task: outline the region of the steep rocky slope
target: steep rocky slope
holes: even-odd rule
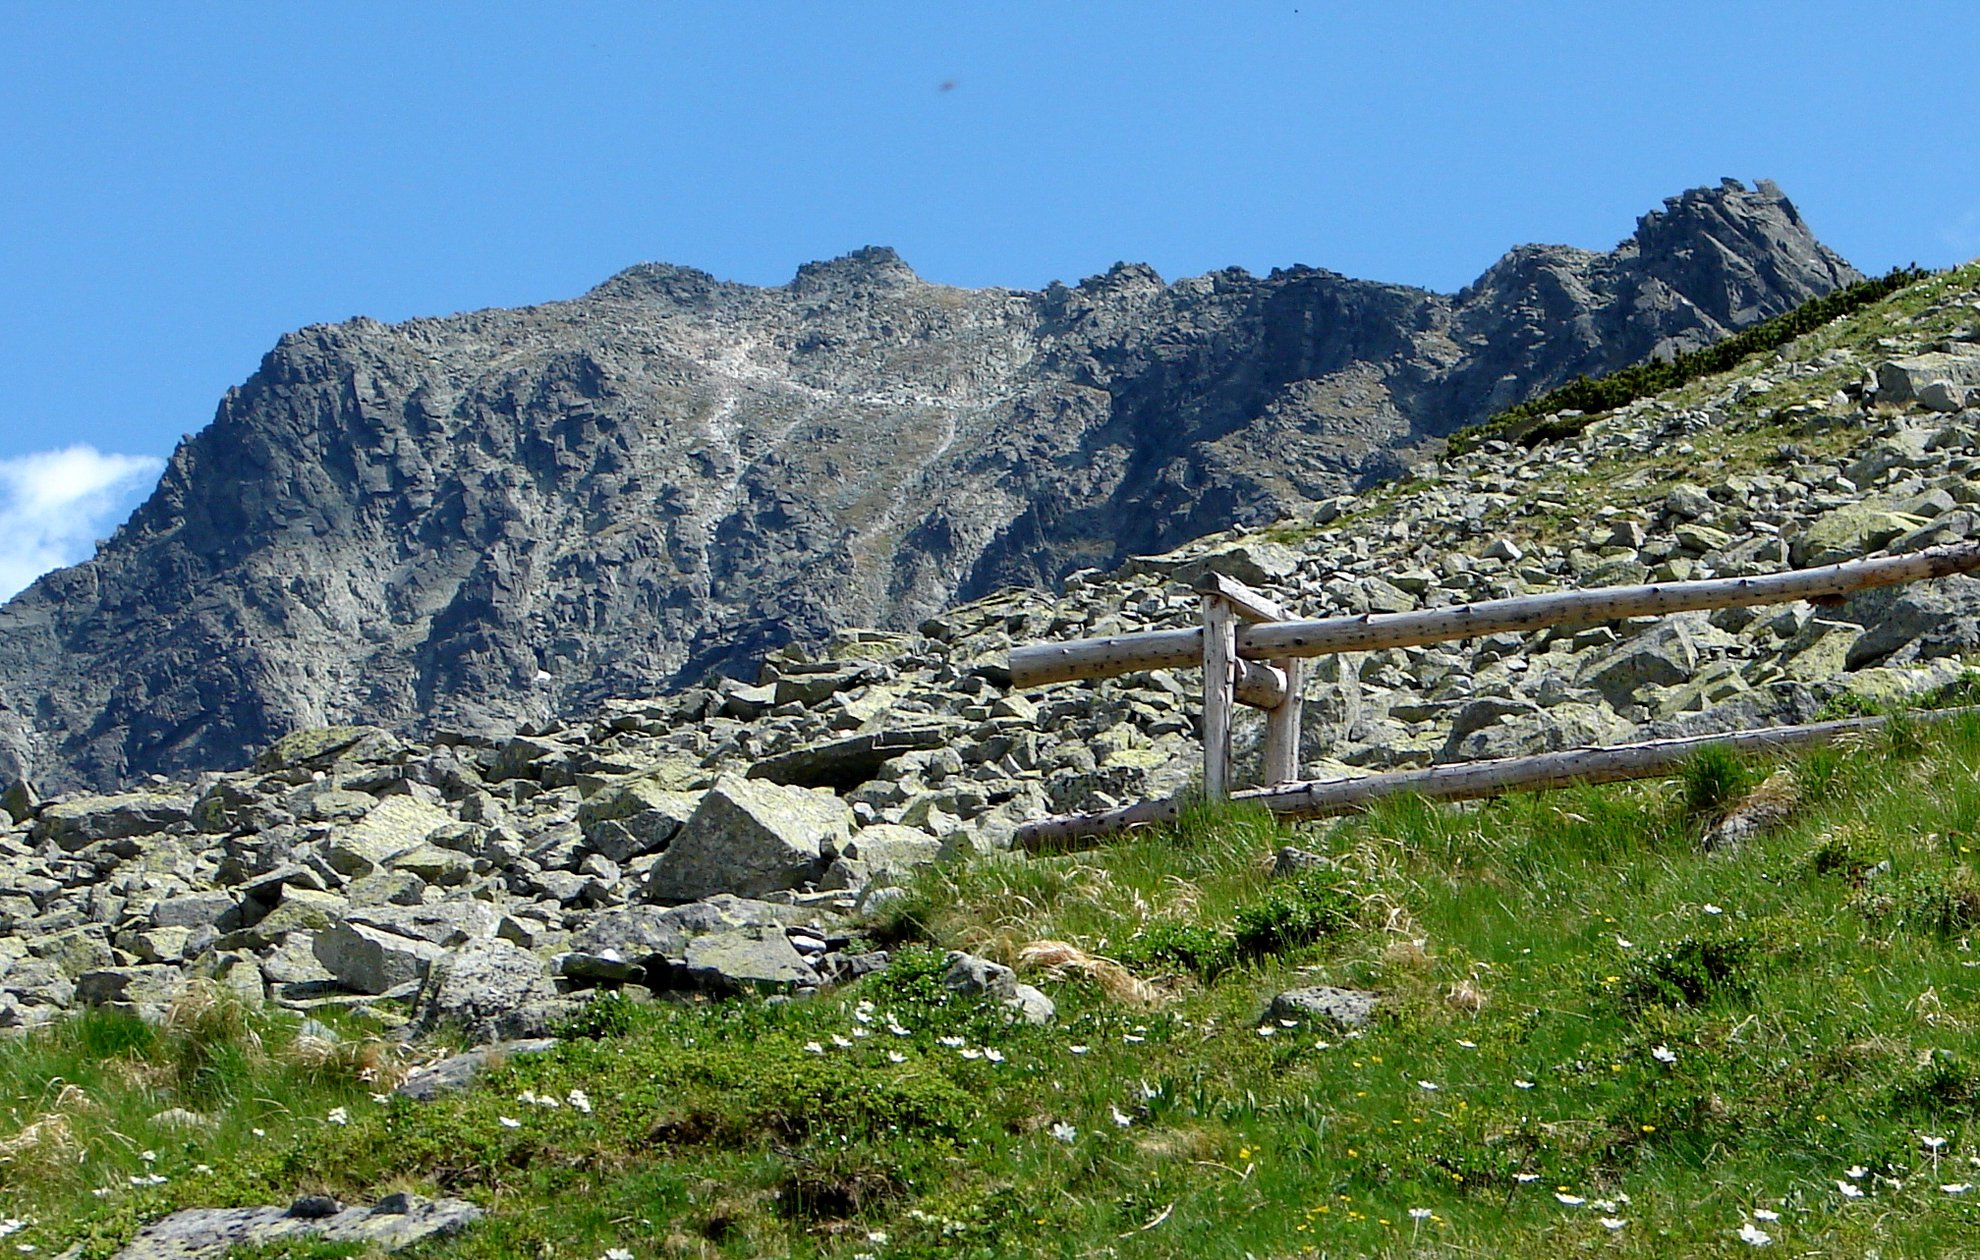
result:
[[[252,769],[120,794],[40,801],[16,787],[0,820],[0,1024],[36,1023],[78,1002],[154,1008],[193,970],[303,1010],[394,997],[488,1033],[538,1029],[576,989],[631,982],[659,989],[798,988],[857,973],[874,961],[849,949],[841,914],[881,897],[912,866],[1007,844],[1017,824],[1043,815],[1177,791],[1200,766],[1195,676],[1162,672],[1013,693],[1005,661],[1012,644],[1192,624],[1197,600],[1178,579],[1211,568],[1266,587],[1306,616],[1426,607],[1558,588],[1760,572],[1980,537],[1980,349],[1980,267],[1967,267],[1803,339],[1771,359],[1595,420],[1579,437],[1522,452],[1495,446],[1417,468],[1408,482],[1337,498],[1259,533],[1214,536],[1069,584],[1064,594],[1006,591],[927,619],[912,634],[845,629],[814,650],[781,648],[752,685],[729,680],[656,698],[628,698],[506,738],[462,734],[419,745],[372,728],[298,732],[265,751]],[[1320,659],[1308,684],[1302,767],[1313,775],[1521,753],[1641,735],[1745,728],[1913,696],[1957,680],[1980,643],[1980,580],[1957,578],[1869,592],[1832,608],[1802,604],[1628,621]]]
[[[636,266],[575,301],[387,326],[365,319],[290,334],[174,455],[157,491],[91,562],[46,577],[0,612],[0,774],[55,788],[241,764],[250,749],[296,727],[357,720],[401,730],[498,729],[741,665],[779,642],[858,624],[904,627],[948,604],[1009,584],[1041,585],[1232,525],[1255,525],[1402,467],[1411,451],[1502,404],[1651,353],[1695,346],[1855,278],[1772,185],[1727,184],[1669,200],[1612,253],[1526,246],[1452,297],[1296,267],[1259,278],[1235,269],[1168,284],[1142,265],[1038,292],[968,291],[923,282],[887,249],[804,267],[786,287],[754,289],[667,265]]]

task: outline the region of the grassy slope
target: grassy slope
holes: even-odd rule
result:
[[[1266,954],[1141,1006],[1119,984],[1076,978],[1053,984],[1063,1018],[1051,1029],[1013,1029],[981,1007],[943,999],[924,951],[864,986],[806,1002],[628,1007],[550,1057],[512,1062],[470,1095],[426,1106],[372,1102],[353,1062],[307,1069],[273,1043],[200,1076],[172,1069],[186,1050],[101,1017],[9,1048],[0,1076],[19,1113],[64,1114],[74,1147],[22,1152],[0,1169],[13,1214],[37,1221],[10,1241],[92,1237],[101,1255],[137,1220],[178,1204],[269,1201],[317,1188],[359,1199],[395,1187],[464,1194],[492,1209],[493,1221],[427,1255],[754,1255],[1557,1255],[1580,1247],[1623,1255],[1732,1255],[1755,1206],[1782,1214],[1761,1227],[1794,1254],[1972,1255],[1980,1194],[1939,1188],[1980,1178],[1980,1058],[1972,1049],[1980,894],[1970,853],[1980,826],[1980,723],[1964,719],[1800,761],[1801,816],[1733,857],[1699,853],[1700,797],[1725,797],[1725,766],[1672,781],[1520,797],[1465,811],[1410,803],[1292,837],[1340,863],[1321,884],[1353,895],[1353,923],[1312,944]],[[1275,894],[1262,859],[1286,837],[1262,818],[1198,816],[1181,832],[1143,835],[1105,852],[1027,864],[999,860],[929,877],[900,929],[1009,956],[1040,937],[1131,956],[1175,922],[1226,927]],[[1360,1036],[1255,1022],[1269,994],[1297,983],[1380,987],[1391,1009]],[[144,1118],[175,1102],[228,1108],[220,1132],[170,1132]],[[1859,1164],[1864,1197],[1846,1200],[1835,1184]],[[241,1036],[209,1018],[223,1060]],[[564,1100],[555,1108],[518,1101],[524,1091]]]

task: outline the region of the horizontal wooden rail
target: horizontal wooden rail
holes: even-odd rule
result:
[[[1649,585],[1574,590],[1408,612],[1248,625],[1237,631],[1238,657],[1253,661],[1409,646],[1509,632],[1525,632],[1560,625],[1841,596],[1864,589],[1980,570],[1980,543],[1964,543],[1911,554],[1756,576]],[[1030,687],[1077,679],[1110,677],[1148,669],[1201,667],[1202,630],[1194,628],[1023,647],[1010,651],[1013,686]]]
[[[1258,802],[1283,819],[1309,819],[1359,812],[1381,799],[1410,793],[1434,800],[1461,800],[1496,796],[1512,790],[1535,790],[1657,776],[1675,771],[1705,747],[1722,747],[1743,752],[1785,751],[1824,744],[1848,734],[1876,729],[1890,720],[1886,717],[1866,717],[1717,735],[1685,737],[1618,746],[1569,750],[1526,757],[1463,763],[1359,777],[1286,784],[1232,793],[1231,800]],[[1090,847],[1102,836],[1144,825],[1172,821],[1181,816],[1181,797],[1050,819],[1024,825],[1015,833],[1014,845],[1030,852],[1067,852]],[[1913,712],[1913,718],[1934,720],[1980,712],[1975,707]]]

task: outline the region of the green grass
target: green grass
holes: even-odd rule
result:
[[[304,1069],[279,1021],[214,1019],[197,1053],[175,1033],[97,1015],[6,1045],[0,1067],[14,1110],[1,1142],[48,1114],[65,1115],[73,1146],[0,1162],[8,1213],[34,1222],[11,1240],[107,1256],[137,1223],[178,1205],[283,1201],[306,1189],[362,1200],[391,1189],[464,1195],[490,1210],[489,1221],[421,1256],[801,1256],[1733,1256],[1753,1250],[1735,1231],[1753,1223],[1782,1255],[1932,1257],[1980,1255],[1980,1190],[1949,1196],[1939,1186],[1980,1179],[1980,1069],[1976,1017],[1980,721],[1914,723],[1797,761],[1803,812],[1729,857],[1700,853],[1699,832],[1767,767],[1703,762],[1671,780],[1511,797],[1466,809],[1399,800],[1357,819],[1287,831],[1260,815],[1200,809],[1173,831],[1142,833],[1090,854],[1027,862],[1003,858],[930,872],[877,933],[896,941],[896,967],[853,988],[792,1003],[609,1003],[555,1054],[512,1061],[467,1094],[425,1105],[374,1102],[352,1067]],[[1021,964],[1060,1004],[1055,1026],[1026,1028],[940,987],[941,949],[955,945]],[[1322,982],[1381,989],[1387,1005],[1362,1034],[1257,1021],[1273,992]],[[1270,852],[1289,841],[1332,858],[1331,867],[1291,883],[1270,877]],[[162,1107],[198,1104],[220,1118],[212,1131],[145,1128]]]

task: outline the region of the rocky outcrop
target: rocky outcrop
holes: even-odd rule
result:
[[[1694,190],[1670,201],[1612,253],[1522,247],[1454,297],[1294,267],[1260,277],[1234,270],[1168,283],[1141,265],[1033,293],[927,284],[886,249],[807,266],[785,287],[757,290],[662,264],[634,267],[573,302],[387,325],[364,319],[290,334],[174,455],[155,494],[89,563],[49,575],[0,611],[0,778],[54,790],[241,765],[250,751],[296,729],[356,722],[411,733],[508,729],[745,666],[787,638],[813,643],[849,624],[904,629],[948,605],[1012,583],[1042,585],[1235,525],[1258,525],[1389,472],[1451,428],[1573,376],[1705,342],[1856,277],[1816,241],[1777,188]],[[736,717],[839,694],[849,726],[864,720],[850,693],[870,694],[856,654],[830,669],[724,695]],[[620,839],[624,858],[657,845],[664,823],[649,817]],[[902,649],[878,633],[866,642],[882,658]]]

